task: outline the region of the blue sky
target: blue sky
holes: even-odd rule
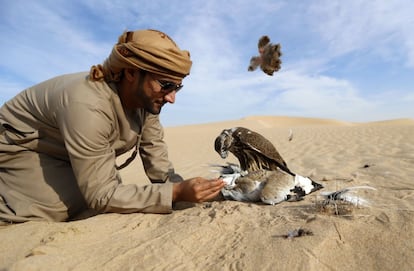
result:
[[[169,0],[136,1],[104,0],[61,1],[57,0],[21,0],[7,1],[1,0],[0,21],[0,105],[25,88],[60,74],[89,70],[90,65],[102,63],[123,31],[149,28],[162,30],[171,36],[181,48],[190,51],[193,65],[190,75],[182,82],[185,86],[176,97],[176,103],[166,105],[161,113],[163,125],[170,126],[204,123],[238,119],[254,115],[296,116],[335,119],[354,122],[362,122],[414,117],[414,1],[408,0],[315,0],[311,1],[243,0],[213,0],[203,1]],[[258,70],[247,72],[250,57],[257,54],[257,41],[264,34],[269,36],[272,42],[282,44],[282,69],[271,77]]]

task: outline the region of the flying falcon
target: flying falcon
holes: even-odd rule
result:
[[[300,200],[306,195],[323,187],[309,178],[298,175],[290,171],[286,163],[281,156],[272,143],[260,134],[243,127],[235,127],[223,130],[219,136],[215,139],[215,150],[223,159],[227,158],[230,151],[238,160],[241,167],[233,164],[228,164],[228,166],[221,166],[221,176],[227,185],[222,191],[225,198],[243,201],[261,201],[265,203],[273,205],[288,200]]]
[[[251,58],[249,68],[248,66],[248,71],[254,71],[259,65],[262,70],[265,74],[272,76],[274,72],[280,70],[282,62],[280,58],[282,54],[281,52],[281,48],[280,44],[274,44],[270,43],[270,38],[267,36],[263,36],[259,39],[258,46],[259,56],[255,56]]]

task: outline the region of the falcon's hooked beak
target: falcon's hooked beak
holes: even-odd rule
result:
[[[224,131],[215,139],[215,150],[221,157],[223,159],[227,158],[228,154],[228,146],[226,145],[226,141],[229,135]]]

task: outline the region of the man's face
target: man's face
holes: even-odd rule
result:
[[[180,85],[181,81],[174,81],[170,79],[166,79],[161,76],[147,72],[131,71],[126,71],[126,75],[127,85],[121,93],[121,98],[122,102],[127,109],[132,109],[143,108],[147,111],[153,114],[159,114],[162,108],[167,102],[174,103],[175,101],[176,88]]]

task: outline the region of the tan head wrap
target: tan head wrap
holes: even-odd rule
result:
[[[159,74],[168,79],[181,80],[189,74],[192,63],[190,59],[190,55],[188,51],[180,50],[176,44],[169,36],[162,32],[155,30],[139,30],[132,32],[125,32],[119,37],[118,42],[114,47],[110,55],[105,61],[103,65],[92,66],[90,70],[90,80],[95,81],[105,80],[107,82],[116,82],[120,80],[123,69],[128,68],[145,70],[155,74]]]

